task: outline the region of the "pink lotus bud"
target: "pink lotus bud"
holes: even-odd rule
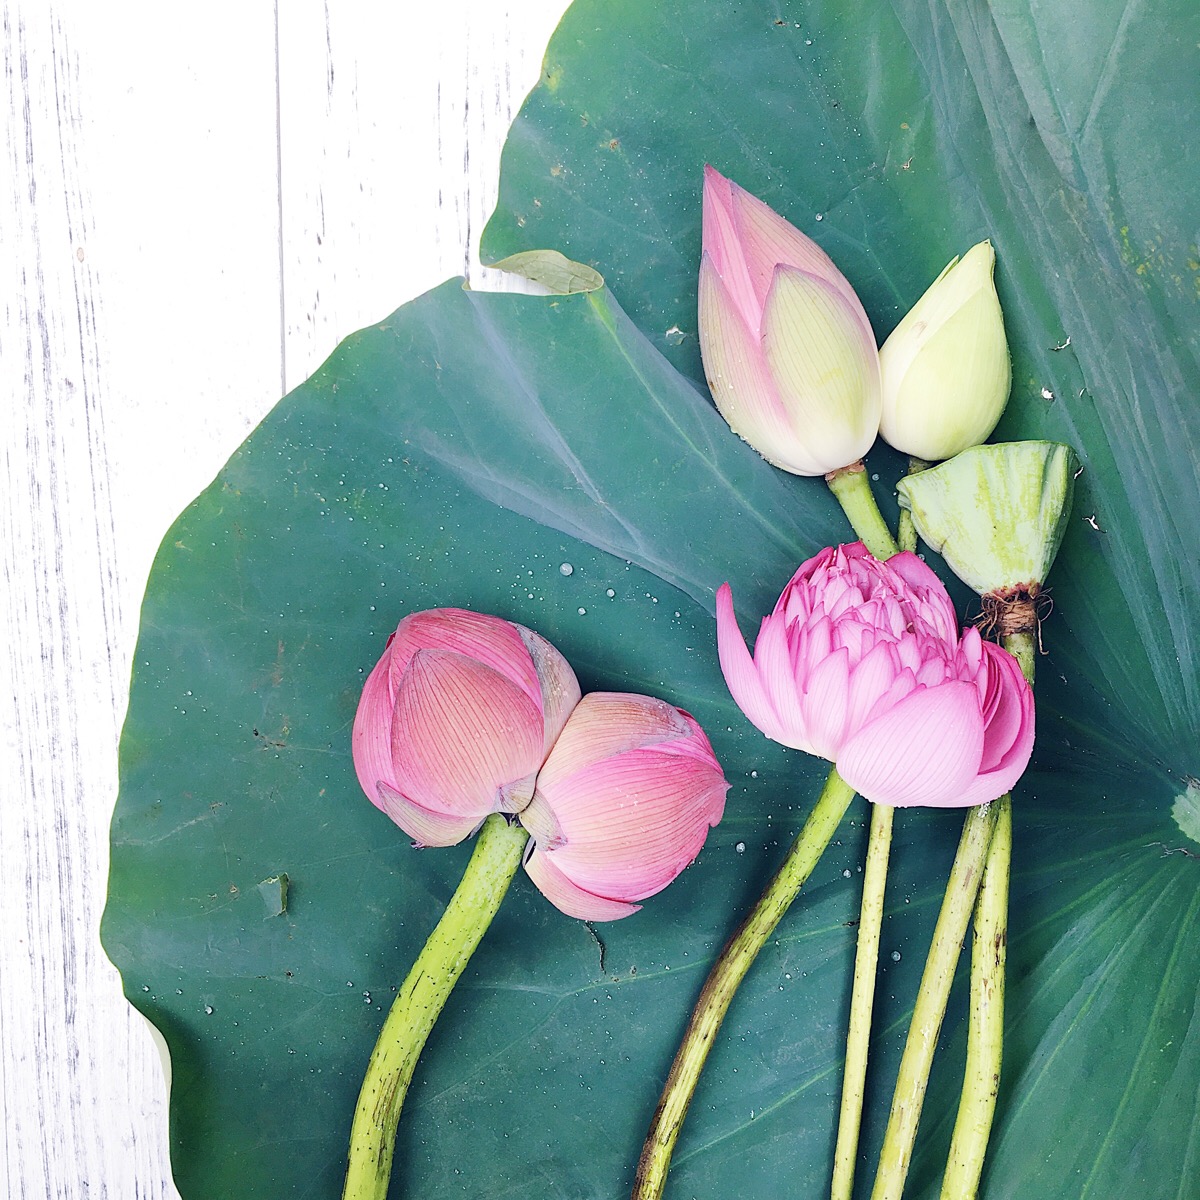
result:
[[[534,798],[520,818],[534,840],[525,868],[536,885],[562,912],[586,920],[608,920],[626,916],[638,910],[636,902],[664,889],[699,853],[708,831],[722,816],[727,785],[706,735],[690,715],[658,699],[633,694],[590,693],[578,703],[539,774]]]
[[[701,351],[708,382],[718,408],[733,430],[775,465],[798,475],[820,476],[859,461],[876,439],[882,411],[880,366],[874,333],[857,295],[824,251],[762,202],[711,168],[706,166],[703,199],[703,253],[699,278],[698,314]]]
[[[966,807],[992,801],[1011,788],[1029,763],[1034,737],[1034,699],[1014,657],[969,628],[960,635],[951,601],[937,576],[912,553],[902,553],[881,564],[859,543],[824,550],[801,566],[760,628],[752,659],[734,617],[731,589],[725,583],[716,595],[719,659],[731,694],[748,718],[771,739],[832,761],[846,782],[869,800],[892,806]]]
[[[573,670],[559,652],[535,632],[496,617],[450,608],[418,612],[403,619],[365,684],[354,724],[352,743],[355,768],[366,795],[420,845],[447,846],[463,840],[492,812],[519,812],[530,801],[537,772],[581,695]]]

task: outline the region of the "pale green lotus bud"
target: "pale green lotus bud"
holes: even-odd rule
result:
[[[1078,461],[1071,447],[1046,440],[976,446],[937,466],[901,479],[898,486],[900,506],[911,511],[918,534],[931,548],[940,553],[956,575],[982,596],[1038,596],[1061,542],[1069,518]]]
[[[887,339],[880,352],[883,398],[880,433],[894,448],[927,461],[938,462],[984,442],[997,424],[1007,401],[1011,384],[1011,365],[1000,306],[993,282],[995,254],[988,240],[973,246],[963,258],[952,260]]]

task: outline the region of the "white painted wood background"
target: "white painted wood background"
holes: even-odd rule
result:
[[[511,117],[538,75],[542,52],[567,0],[223,0],[168,6],[143,0],[1,0],[5,51],[5,159],[0,171],[0,428],[3,434],[3,745],[0,838],[0,1192],[11,1200],[172,1198],[166,1132],[166,1084],[148,1029],[126,1004],[96,933],[105,898],[109,823],[117,789],[117,749],[141,599],[152,556],[163,532],[279,397],[314,371],[341,338],[451,275],[467,272],[478,285],[477,238],[494,201],[500,146]]]

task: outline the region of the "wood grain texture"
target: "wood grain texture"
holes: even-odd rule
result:
[[[326,0],[297,0],[279,11],[279,62],[285,389],[295,387],[314,371],[343,336],[390,313],[399,303],[456,274],[480,283],[477,239],[494,204],[501,144],[517,106],[537,78],[544,46],[566,4],[561,0],[519,0],[492,8],[478,0],[450,0],[434,5],[331,4]],[[409,96],[414,76],[422,80],[420,98]]]
[[[5,80],[4,172],[0,190],[0,369],[2,373],[4,618],[3,785],[0,814],[0,1192],[14,1200],[170,1197],[165,1083],[149,1030],[126,1004],[96,936],[105,895],[109,822],[117,788],[116,750],[146,573],[162,533],[281,393],[305,379],[342,337],[452,274],[478,272],[474,243],[494,200],[500,143],[516,105],[536,79],[541,53],[566,0],[464,0],[432,6],[292,0],[285,6],[217,0],[191,13],[132,0],[104,6],[66,0],[4,0]]]

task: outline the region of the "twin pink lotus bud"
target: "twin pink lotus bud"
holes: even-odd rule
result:
[[[638,910],[637,902],[663,889],[697,856],[708,832],[721,818],[728,786],[706,736],[691,716],[658,699],[632,694],[594,693],[582,698],[572,667],[550,643],[525,627],[494,617],[455,608],[419,612],[403,619],[365,685],[353,730],[353,756],[358,778],[367,796],[421,846],[447,846],[465,839],[493,812],[512,814],[532,835],[524,869],[548,898],[567,914],[589,920],[616,919]]]
[[[1029,762],[1034,739],[1034,697],[1014,657],[970,628],[960,633],[952,603],[939,579],[915,554],[901,553],[881,564],[857,543],[824,550],[801,566],[762,625],[751,657],[737,624],[729,584],[722,585],[717,597],[718,644],[721,666],[732,695],[747,717],[771,739],[833,762],[844,781],[869,800],[891,806],[966,807],[993,801],[1014,786]]]
[[[698,298],[699,339],[707,377],[717,407],[732,428],[773,464],[798,475],[823,475],[858,462],[881,433],[895,448],[931,461],[948,458],[984,440],[997,423],[1008,397],[1011,374],[1001,311],[992,278],[994,255],[989,242],[980,243],[948,265],[878,351],[870,322],[854,290],[823,250],[759,199],[707,166],[703,198],[703,245]]]

